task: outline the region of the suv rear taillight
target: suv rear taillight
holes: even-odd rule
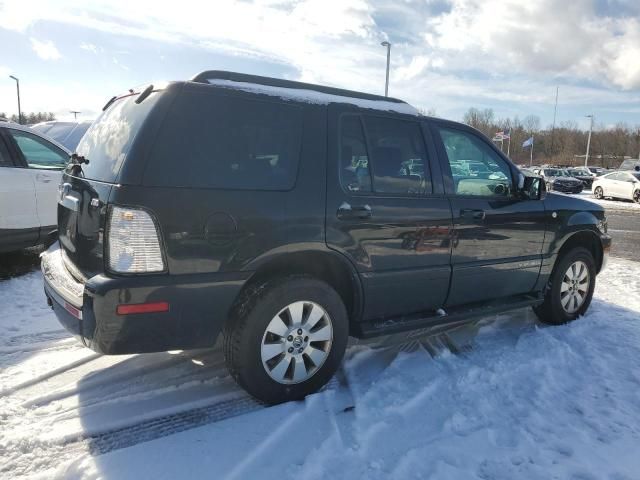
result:
[[[109,214],[107,248],[109,270],[120,273],[139,273],[160,272],[166,270],[161,249],[159,231],[155,222],[151,215],[146,211],[139,209],[113,206]]]

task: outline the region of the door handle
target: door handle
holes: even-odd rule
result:
[[[460,217],[468,219],[480,220],[484,220],[486,215],[485,216],[485,211],[480,209],[462,209],[460,212]]]
[[[372,211],[369,205],[356,206],[352,206],[346,202],[342,202],[344,203],[340,206],[337,211],[337,217],[340,219],[364,219],[372,217]]]

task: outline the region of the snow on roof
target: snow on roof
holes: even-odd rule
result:
[[[253,83],[242,82],[220,79],[207,79],[209,84],[225,88],[241,90],[249,92],[276,96],[286,100],[294,100],[312,104],[327,105],[331,103],[344,103],[354,105],[363,108],[388,111],[412,115],[420,115],[417,109],[406,103],[381,100],[372,100],[353,97],[330,94],[314,90],[272,86]]]

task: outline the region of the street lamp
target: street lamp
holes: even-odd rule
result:
[[[587,118],[590,118],[590,127],[588,136],[587,147],[585,158],[585,168],[588,164],[588,162],[590,147],[591,137],[592,133],[593,123],[594,118],[593,114],[592,114],[584,116]]]
[[[83,113],[80,111],[70,111],[70,113],[74,114],[74,120],[78,119],[77,118],[77,114]]]
[[[389,96],[388,95],[389,76],[390,60],[390,52],[391,44],[387,41],[382,41],[381,46],[387,47],[387,55],[386,72],[385,93],[385,97]]]
[[[18,123],[22,125],[20,98],[19,79],[13,75],[9,75],[10,78],[15,80],[16,82],[17,90],[18,110]]]

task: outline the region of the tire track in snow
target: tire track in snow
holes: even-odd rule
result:
[[[30,379],[26,381],[0,391],[0,398],[16,392],[16,391],[24,389],[45,381],[55,376],[59,375],[77,367],[93,361],[100,357],[100,354],[91,354],[73,362],[68,363],[62,366]]]

